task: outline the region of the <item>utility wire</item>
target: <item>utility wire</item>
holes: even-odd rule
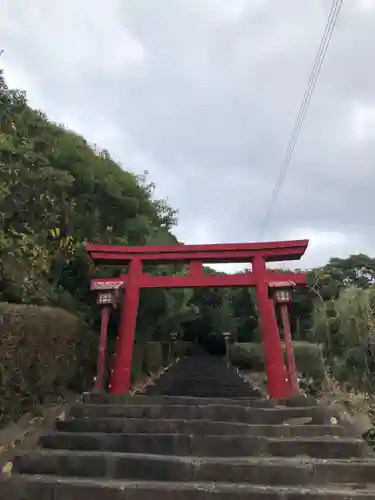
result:
[[[294,150],[296,146],[304,121],[320,72],[330,43],[335,26],[344,0],[333,0],[333,1],[320,44],[310,75],[304,97],[300,107],[284,157],[280,172],[275,185],[268,208],[261,224],[261,233],[264,229],[268,222],[280,192],[288,170]]]
[[[276,185],[274,189],[269,207],[265,219],[267,221],[281,189],[282,184],[286,175],[295,146],[297,142],[310,101],[322,66],[339,12],[343,0],[334,0],[319,49],[311,72],[308,84],[292,133]]]
[[[295,148],[312,95],[319,75],[337,19],[343,0],[334,0],[326,26],[325,30],[310,76],[307,88],[291,136],[277,182],[272,194],[271,201],[268,210],[264,219],[263,226],[265,225],[270,215],[278,197],[290,163],[291,158]]]
[[[333,17],[339,0],[334,0],[331,9],[320,45],[310,74],[307,87],[299,111],[285,155],[281,170],[276,184],[274,196],[272,198],[273,202],[276,195],[276,198],[282,184],[280,184],[285,176],[289,160],[291,156],[305,117],[312,94],[318,77],[325,53],[328,47],[327,42],[330,31],[332,27]]]

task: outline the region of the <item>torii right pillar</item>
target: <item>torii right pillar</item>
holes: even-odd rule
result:
[[[252,263],[253,272],[256,278],[256,288],[257,306],[262,334],[262,342],[267,376],[268,394],[271,399],[279,399],[291,396],[293,392],[288,376],[284,360],[284,354],[276,318],[274,302],[269,297],[269,285],[265,260],[262,256],[256,256]]]

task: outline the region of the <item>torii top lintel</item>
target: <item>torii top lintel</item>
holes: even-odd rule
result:
[[[105,245],[90,243],[85,244],[89,257],[97,264],[126,264],[137,258],[144,262],[163,263],[199,261],[203,263],[245,263],[252,262],[255,257],[260,256],[267,262],[275,261],[294,260],[300,259],[305,252],[308,245],[308,240],[292,240],[286,241],[251,243],[220,244],[188,245],[182,244],[159,246],[127,246]]]

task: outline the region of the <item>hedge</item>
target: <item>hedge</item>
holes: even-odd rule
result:
[[[323,381],[324,377],[324,368],[320,345],[307,342],[299,342],[295,341],[293,344],[297,369],[303,376],[310,377],[319,382]],[[264,371],[265,367],[262,345],[254,343],[235,343],[231,345],[231,360],[234,365],[246,369],[251,369],[255,371]]]
[[[145,356],[145,345],[140,343],[135,343],[133,349],[133,353],[131,371],[131,381],[134,382],[140,378],[145,372],[144,360]]]
[[[58,308],[0,303],[0,426],[10,419],[14,420],[44,402],[47,397],[60,395],[67,390],[78,392],[92,389],[96,366],[98,339],[79,318],[68,312]],[[169,342],[149,342],[145,344],[136,343],[134,347],[132,366],[132,381],[136,380],[144,374],[156,372],[169,361]],[[194,346],[191,342],[174,342],[173,357],[190,354]],[[109,358],[107,367],[111,366]]]
[[[230,355],[232,364],[241,368],[254,370],[255,371],[264,371],[264,359],[263,352],[261,344],[251,343],[235,343],[230,346]]]
[[[145,364],[144,368],[147,373],[154,373],[158,371],[163,365],[163,351],[162,342],[153,341],[146,344],[145,353]]]
[[[56,308],[0,303],[0,425],[9,419],[16,419],[22,414],[43,403],[47,396],[58,396],[65,389],[80,392],[92,386],[94,374],[97,343],[95,337],[81,320],[69,312]]]
[[[174,355],[178,357],[181,357],[188,356],[192,355],[196,348],[196,344],[194,342],[182,341],[176,341],[173,346]]]

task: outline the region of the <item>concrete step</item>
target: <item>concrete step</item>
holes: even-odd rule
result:
[[[70,419],[56,423],[56,430],[66,432],[76,432],[91,433],[95,432],[108,433],[136,433],[169,434],[214,435],[222,435],[226,434],[235,435],[242,435],[276,437],[308,437],[331,436],[339,436],[343,437],[348,435],[347,428],[337,425],[251,425],[242,423],[222,422],[218,422],[206,420],[188,420],[148,419],[98,418],[79,418],[75,419]]]
[[[160,382],[171,379],[172,380],[181,379],[182,382],[188,381],[194,383],[202,385],[211,385],[209,384],[228,386],[233,382],[237,383],[240,382],[244,382],[244,378],[240,377],[235,371],[229,370],[230,371],[220,369],[216,371],[208,371],[204,373],[202,369],[198,371],[193,373],[188,373],[184,371],[178,374],[173,372],[172,370],[166,372],[159,378]]]
[[[154,388],[156,389],[149,388],[146,392],[146,394],[153,395],[159,394],[164,395],[175,396],[179,396],[183,395],[193,397],[199,397],[230,398],[234,399],[239,397],[256,398],[261,394],[250,389],[233,389],[213,388],[209,387],[205,389],[190,387],[185,389],[180,387],[175,389],[171,389],[167,387],[166,389],[160,388]]]
[[[217,500],[262,500],[367,500],[375,498],[375,488],[354,489],[340,485],[326,485],[322,487],[287,487],[243,484],[232,484],[217,482],[196,482],[192,483],[135,481],[126,481],[68,478],[52,476],[21,476],[14,479],[3,479],[0,488],[0,500],[79,500],[83,499],[96,500]]]
[[[232,380],[227,380],[224,382],[220,380],[214,378],[210,380],[205,379],[201,380],[187,379],[185,378],[178,383],[187,387],[194,387],[195,389],[206,390],[209,388],[219,388],[227,391],[238,389],[251,391],[255,391],[246,381],[238,377],[233,377]],[[168,379],[162,379],[161,377],[159,384],[157,380],[155,384],[161,387],[170,385],[169,382],[174,382],[174,380],[168,381]]]
[[[222,373],[222,371],[215,373],[202,373],[200,370],[199,373],[195,373],[191,375],[184,373],[179,375],[169,372],[164,373],[156,382],[161,384],[168,381],[168,382],[177,380],[180,383],[191,383],[203,387],[212,385],[213,386],[229,387],[233,384],[240,386],[245,385],[251,387],[247,382],[234,371],[226,372]]]
[[[178,482],[206,482],[217,481],[229,483],[244,483],[286,486],[326,485],[331,483],[344,484],[360,483],[365,484],[375,483],[375,461],[359,461],[303,459],[299,458],[287,459],[280,459],[261,457],[255,458],[207,458],[168,456],[141,454],[137,455],[99,452],[82,452],[39,450],[18,455],[14,462],[14,472],[24,474],[65,476],[70,477],[102,478]]]
[[[268,399],[250,398],[243,397],[239,399],[223,398],[197,397],[179,397],[163,395],[121,395],[86,393],[82,399],[84,403],[93,404],[138,405],[167,405],[171,406],[175,405],[190,406],[188,405],[199,406],[207,405],[236,406],[250,406],[256,408],[270,408],[274,407],[274,402]]]
[[[200,420],[198,419],[226,422],[234,422],[254,424],[270,425],[281,424],[291,419],[300,418],[312,418],[311,423],[318,424],[327,424],[326,419],[317,406],[311,407],[256,408],[250,407],[226,405],[202,405],[198,406],[180,405],[101,405],[82,404],[73,406],[70,415],[74,417],[85,417],[96,418],[111,417],[134,418],[178,419],[189,420]]]
[[[316,458],[338,458],[361,457],[366,454],[367,448],[363,440],[348,438],[322,437],[314,438],[271,438],[252,436],[228,435],[207,435],[203,436],[168,434],[71,433],[65,432],[56,432],[41,438],[41,444],[44,448],[88,451],[100,450],[105,451],[135,453],[146,453],[162,455],[174,455],[185,456],[190,455],[203,457],[220,456],[224,457],[243,456],[260,456],[265,455],[290,457],[297,456],[308,456]]]
[[[187,380],[200,383],[200,384],[211,383],[211,382],[225,385],[229,385],[231,381],[243,381],[244,379],[238,375],[236,371],[232,369],[228,369],[222,366],[221,366],[214,370],[205,370],[201,367],[198,371],[196,368],[193,371],[189,371],[182,369],[179,374],[171,369],[163,373],[162,377],[160,377],[160,381],[170,378],[176,379],[176,377],[180,378],[184,381]]]
[[[191,387],[198,388],[202,390],[206,390],[208,388],[220,388],[228,390],[239,389],[246,389],[251,391],[255,391],[245,380],[235,375],[232,377],[224,381],[214,376],[212,379],[203,378],[202,380],[197,380],[190,378],[184,378],[179,381],[179,385],[183,385],[187,387]],[[175,378],[170,377],[170,379],[166,377],[164,378],[162,377],[156,381],[155,385],[159,388],[164,386],[165,387],[172,385],[175,385]]]

